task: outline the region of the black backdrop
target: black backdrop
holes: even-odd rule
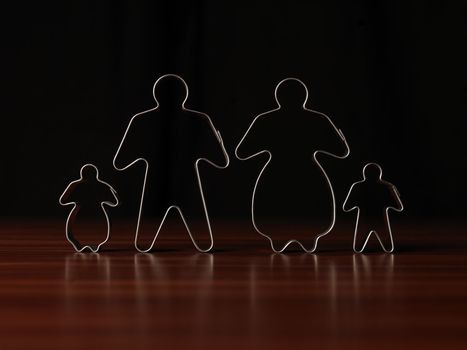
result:
[[[167,73],[178,73],[186,79],[191,93],[187,106],[208,113],[222,133],[232,164],[227,170],[208,169],[204,172],[209,208],[213,217],[235,217],[248,219],[251,190],[261,165],[260,161],[239,162],[232,151],[255,115],[274,107],[273,90],[278,81],[291,75],[300,78],[310,87],[310,107],[328,114],[345,133],[351,148],[351,156],[344,161],[330,160],[324,164],[335,184],[337,199],[341,203],[350,184],[359,179],[363,162],[376,161],[383,166],[385,178],[397,185],[407,209],[406,218],[462,218],[467,208],[465,180],[467,169],[464,159],[467,97],[467,4],[460,1],[299,1],[273,2],[201,1],[187,2],[163,1],[74,1],[1,4],[1,45],[2,125],[1,129],[2,163],[0,174],[2,187],[1,216],[65,217],[66,210],[58,206],[58,197],[69,182],[77,178],[80,166],[89,161],[98,166],[103,179],[112,183],[124,202],[114,215],[135,216],[141,178],[138,168],[120,174],[112,168],[112,159],[131,115],[154,106],[151,87],[158,76]]]

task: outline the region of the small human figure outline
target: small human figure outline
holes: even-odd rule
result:
[[[357,253],[363,253],[372,234],[374,234],[378,241],[384,252],[391,253],[394,251],[394,241],[389,216],[389,210],[393,210],[397,212],[402,212],[404,209],[399,193],[396,187],[391,183],[382,179],[382,169],[380,165],[371,161],[365,165],[362,171],[363,179],[352,184],[342,206],[343,212],[350,212],[354,210],[357,210],[356,222],[355,223],[353,243],[353,250]],[[384,217],[388,235],[390,244],[389,248],[386,248],[378,232],[373,228],[362,234],[366,235],[364,238],[364,242],[359,250],[357,247],[357,243],[359,232],[361,209],[358,204],[353,205],[349,203],[352,195],[361,184],[365,184],[372,176],[367,175],[371,170],[372,167],[377,173],[377,177],[376,181],[387,188],[395,201],[396,205],[387,205],[384,209]]]
[[[111,207],[115,207],[119,205],[119,201],[116,190],[109,184],[99,178],[99,170],[95,165],[88,163],[81,167],[80,172],[80,178],[71,182],[66,188],[59,199],[59,203],[63,206],[67,206],[71,205],[73,206],[66,220],[66,238],[77,252],[82,252],[89,249],[91,252],[96,253],[100,250],[101,246],[105,244],[109,240],[110,236],[111,224],[110,219],[106,211],[106,206]],[[83,245],[74,237],[72,228],[81,205],[77,202],[72,200],[71,201],[67,200],[79,186],[84,184],[89,180],[96,180],[98,184],[101,184],[109,190],[113,197],[114,201],[103,200],[99,203],[105,218],[107,226],[107,230],[105,239],[95,246],[85,244]]]

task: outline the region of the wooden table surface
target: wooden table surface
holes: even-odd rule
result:
[[[338,227],[320,243],[322,250],[316,254],[299,253],[272,254],[266,240],[256,234],[248,222],[222,222],[214,224],[217,250],[212,253],[197,253],[188,241],[188,237],[181,226],[174,224],[162,233],[160,250],[150,254],[136,253],[132,246],[133,222],[119,222],[114,225],[113,238],[100,254],[74,253],[64,236],[63,222],[49,222],[30,220],[3,222],[0,229],[0,349],[237,349],[327,349],[388,348],[459,349],[467,347],[467,244],[466,225],[455,223],[405,223],[394,226],[398,251],[393,254],[353,254],[351,250],[351,225]]]

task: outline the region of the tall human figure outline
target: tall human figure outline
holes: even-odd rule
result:
[[[397,189],[393,184],[382,179],[382,168],[376,163],[369,163],[364,166],[362,171],[363,179],[352,184],[346,197],[342,207],[345,212],[357,211],[356,221],[354,230],[353,249],[356,253],[362,253],[365,249],[368,242],[372,234],[374,234],[383,250],[387,253],[392,253],[394,250],[394,243],[389,216],[389,210],[393,210],[397,212],[402,212],[404,207],[401,201],[399,193]],[[383,207],[385,224],[376,226],[385,230],[385,232],[377,232],[375,224],[364,222],[362,225],[361,218],[362,210],[354,197],[358,198],[359,194],[364,190],[375,195],[384,195],[386,199],[390,197],[393,201],[392,205],[388,204]],[[389,249],[386,248],[380,236],[385,233],[389,239]],[[364,242],[359,250],[357,246],[357,241],[362,241]],[[367,205],[371,205],[369,202]],[[358,237],[364,237],[361,239]],[[371,188],[367,187],[374,186]]]
[[[138,163],[144,164],[144,176],[139,207],[134,243],[136,249],[140,252],[145,253],[151,251],[154,247],[160,232],[170,211],[175,210],[178,212],[185,226],[191,240],[196,249],[201,252],[208,252],[213,248],[214,242],[212,230],[199,169],[200,162],[204,162],[218,169],[225,169],[229,164],[229,158],[220,133],[214,126],[209,116],[204,113],[184,107],[189,95],[188,86],[184,79],[178,75],[174,74],[165,74],[157,79],[153,86],[153,96],[156,103],[155,107],[136,114],[131,119],[127,127],[121,142],[114,157],[113,162],[115,169],[123,171]],[[219,148],[225,164],[218,164],[204,157],[198,157],[190,167],[194,165],[193,184],[200,197],[200,201],[196,209],[198,213],[204,216],[209,243],[206,248],[201,248],[197,242],[190,227],[190,217],[188,221],[186,215],[188,206],[183,204],[168,202],[163,204],[163,212],[156,213],[162,218],[154,231],[156,231],[148,248],[141,248],[138,243],[139,237],[143,223],[146,222],[145,199],[151,197],[151,193],[161,186],[165,186],[166,184],[156,184],[152,179],[153,174],[150,160],[139,154],[122,162],[122,151],[126,147],[126,143],[131,143],[129,136],[132,130],[138,128],[138,124],[142,125],[147,121],[154,122],[155,119],[149,119],[159,117],[163,118],[164,114],[171,114],[164,112],[163,103],[157,98],[157,90],[160,84],[168,80],[171,80],[176,83],[180,83],[184,91],[183,101],[179,105],[175,106],[179,112],[189,118],[200,117],[196,120],[202,124],[213,138],[214,142]]]
[[[306,105],[308,101],[308,89],[302,80],[292,77],[281,80],[276,86],[274,93],[275,101],[278,107],[260,114],[255,117],[234,151],[236,156],[239,160],[247,160],[262,154],[267,154],[267,159],[256,180],[251,199],[251,215],[253,226],[257,232],[268,239],[273,251],[279,253],[284,251],[290,244],[295,243],[299,245],[305,252],[312,253],[317,249],[319,239],[329,233],[335,225],[336,207],[336,203],[334,191],[329,177],[317,158],[318,155],[322,154],[339,159],[344,159],[349,155],[350,150],[344,135],[341,130],[336,127],[328,116],[320,112],[307,108]],[[297,85],[301,89],[304,96],[303,100],[298,101],[295,112],[314,118],[320,126],[324,127],[329,134],[339,146],[340,155],[323,149],[317,149],[310,151],[310,157],[320,175],[328,187],[331,200],[331,216],[329,225],[321,232],[314,237],[311,248],[307,248],[300,240],[294,238],[290,239],[277,248],[271,236],[264,232],[260,229],[255,216],[255,199],[257,195],[257,191],[266,170],[272,163],[273,155],[270,149],[266,147],[252,154],[243,156],[239,154],[239,150],[247,140],[255,137],[250,135],[253,128],[257,129],[257,125],[261,122],[268,119],[272,116],[280,114],[283,107],[278,96],[279,89],[283,86],[291,83]],[[284,123],[289,123],[285,119]],[[309,160],[306,158],[307,165]]]
[[[115,190],[109,183],[102,181],[99,177],[99,172],[96,166],[88,163],[82,166],[80,170],[80,178],[70,183],[59,198],[59,203],[63,206],[74,205],[67,218],[66,225],[66,238],[77,252],[82,252],[88,249],[94,253],[98,252],[101,246],[107,242],[110,236],[111,222],[104,206],[115,207],[119,205],[119,201]],[[105,239],[96,246],[95,247],[86,244],[82,245],[75,237],[73,231],[73,225],[78,215],[81,208],[81,203],[71,198],[81,188],[87,185],[92,186],[96,193],[100,189],[104,189],[106,193],[99,201],[99,204],[106,221],[107,229]],[[112,195],[112,200],[107,200],[107,194]],[[106,198],[106,200],[101,199]]]

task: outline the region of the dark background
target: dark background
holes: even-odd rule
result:
[[[107,1],[19,2],[1,6],[1,55],[2,115],[1,140],[2,154],[0,215],[4,217],[55,217],[64,219],[68,209],[58,206],[58,197],[70,181],[78,178],[80,167],[88,161],[98,166],[103,179],[115,186],[123,203],[112,215],[135,216],[141,183],[141,174],[137,168],[119,173],[112,168],[112,160],[129,119],[136,113],[153,107],[152,84],[164,73],[176,73],[184,77],[190,88],[188,107],[208,113],[221,133],[231,159],[231,166],[226,170],[208,169],[203,173],[210,213],[215,218],[249,218],[251,190],[262,163],[259,159],[241,163],[234,157],[233,150],[255,115],[275,107],[273,95],[275,85],[283,78],[293,76],[303,80],[310,89],[309,107],[328,114],[347,137],[352,152],[348,160],[327,160],[324,165],[335,184],[337,200],[341,203],[350,184],[360,178],[361,168],[366,161],[376,161],[383,166],[385,178],[397,186],[406,207],[405,217],[410,219],[463,218],[467,209],[465,180],[467,168],[464,158],[467,97],[467,3],[456,1],[321,1],[254,2],[222,1]]]

